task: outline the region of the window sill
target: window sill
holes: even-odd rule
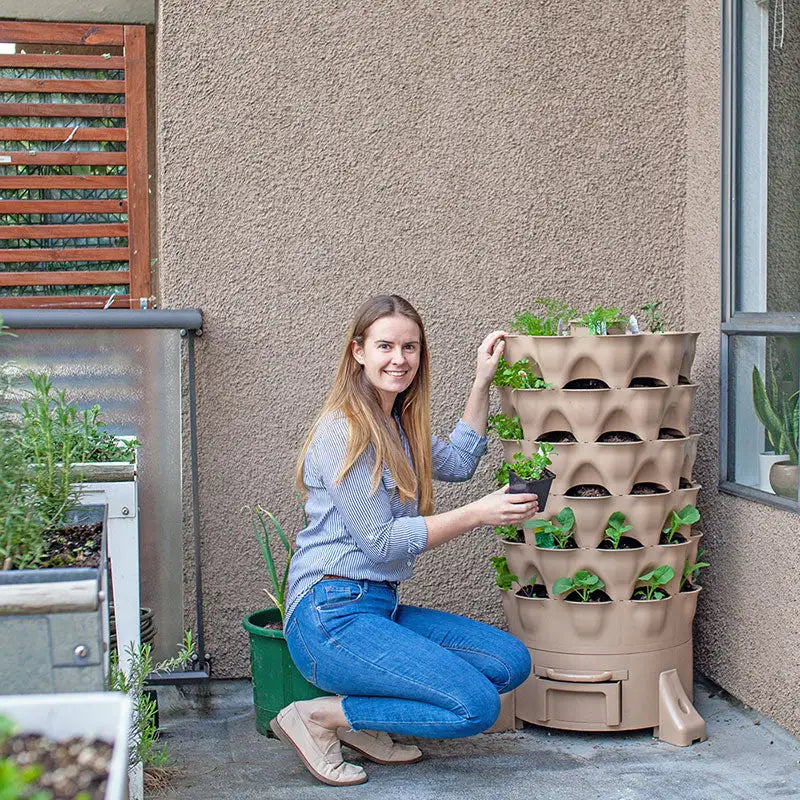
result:
[[[741,485],[731,482],[724,481],[719,483],[719,492],[742,497],[748,500],[782,509],[796,514],[800,514],[800,505],[797,501],[786,498],[751,487]]]

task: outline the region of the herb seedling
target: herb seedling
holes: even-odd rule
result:
[[[578,570],[575,574],[573,578],[565,577],[557,579],[553,585],[553,594],[562,594],[573,591],[578,593],[581,602],[589,602],[592,594],[605,588],[604,582],[596,575],[586,570]]]
[[[573,510],[569,507],[565,507],[551,520],[532,520],[530,526],[535,532],[536,543],[538,547],[564,549],[568,547],[572,540],[575,517]]]
[[[517,575],[511,573],[505,555],[491,557],[490,562],[496,573],[495,577],[497,586],[504,591],[511,589],[513,583],[519,583],[519,579]]]
[[[663,301],[659,300],[645,304],[641,309],[644,312],[646,325],[651,333],[660,333],[665,331],[665,322],[663,314],[660,309]]]
[[[666,543],[672,543],[675,537],[682,526],[695,524],[700,518],[700,512],[695,506],[688,504],[678,512],[672,511],[669,523],[662,529],[663,538]]]
[[[513,461],[507,465],[521,480],[532,481],[540,479],[552,462],[548,455],[553,451],[553,445],[547,442],[539,442],[539,451],[530,457],[526,457],[520,452],[514,454]]]
[[[581,319],[581,323],[587,327],[591,335],[607,335],[607,328],[616,327],[620,327],[624,329],[627,325],[627,316],[618,308],[606,308],[602,306],[598,306],[588,313]]]
[[[500,536],[503,540],[511,542],[519,542],[521,532],[514,524],[494,526],[493,530],[496,535]]]
[[[646,586],[640,588],[635,591],[632,599],[651,600],[657,600],[662,599],[668,596],[667,592],[660,589],[674,577],[674,569],[668,565],[663,565],[647,573],[639,576],[638,580],[646,583]]]
[[[523,431],[520,422],[519,417],[510,417],[502,413],[498,413],[489,417],[488,422],[488,426],[490,430],[494,431],[501,440],[509,440],[518,441],[523,438]]]
[[[509,465],[504,461],[495,473],[495,477],[498,488],[502,488],[509,483]]]
[[[497,387],[506,387],[514,389],[549,389],[552,385],[533,373],[528,359],[521,359],[510,365],[501,355],[492,384]]]
[[[696,563],[692,564],[687,560],[684,566],[680,588],[682,589],[687,583],[694,586],[696,578],[699,574],[700,569],[710,566],[708,562],[702,560],[707,554],[703,549],[698,552]]]
[[[544,316],[529,311],[517,313],[510,327],[513,331],[532,336],[551,336],[558,335],[559,326],[567,323],[577,312],[567,304],[553,298],[544,298],[533,301],[544,308]]]
[[[618,511],[611,514],[608,520],[608,526],[605,530],[605,538],[611,541],[614,550],[619,548],[620,540],[625,533],[633,528],[631,525],[625,525],[625,515]]]

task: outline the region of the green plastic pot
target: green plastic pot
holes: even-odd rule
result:
[[[306,680],[293,663],[282,630],[265,628],[264,624],[281,622],[280,611],[274,606],[247,614],[242,624],[249,635],[250,645],[250,658],[257,731],[263,735],[270,733],[269,721],[284,707],[297,700],[305,700],[330,694],[321,690]]]

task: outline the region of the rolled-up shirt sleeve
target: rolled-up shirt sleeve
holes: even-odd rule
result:
[[[432,436],[432,467],[434,477],[438,480],[452,482],[465,481],[472,477],[482,456],[486,451],[488,439],[474,431],[465,421],[459,419],[447,442]]]
[[[348,425],[346,419],[329,420],[318,430],[311,447],[319,475],[346,527],[358,546],[373,563],[381,564],[415,557],[425,550],[427,543],[427,526],[422,516],[393,516],[389,494],[382,480],[376,490],[372,491],[372,475],[375,457],[375,450],[370,444],[341,481],[337,482],[347,451],[348,441]]]

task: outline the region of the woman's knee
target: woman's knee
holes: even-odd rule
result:
[[[458,694],[461,708],[460,713],[462,718],[458,726],[458,730],[452,734],[457,737],[472,736],[485,730],[492,726],[498,717],[500,710],[500,698],[497,690],[491,682],[481,676],[481,679],[466,685],[461,685]]]
[[[509,674],[508,685],[500,689],[500,693],[505,693],[511,691],[519,686],[529,677],[532,665],[529,651],[525,644],[515,637],[509,635],[509,644],[507,650],[504,655]]]

